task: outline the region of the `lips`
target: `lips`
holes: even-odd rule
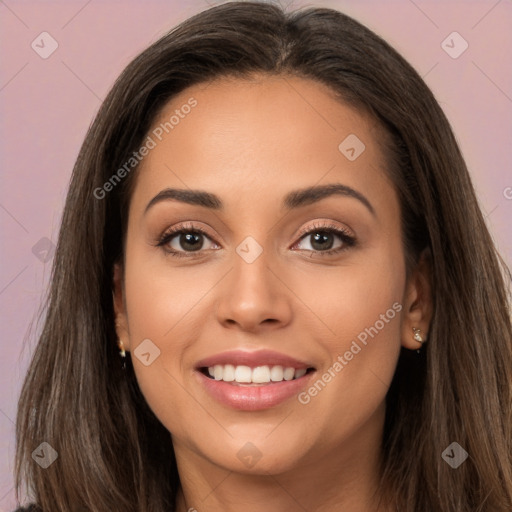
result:
[[[275,406],[296,394],[305,387],[315,369],[311,363],[288,356],[274,351],[262,350],[252,352],[236,350],[222,353],[203,359],[196,364],[196,374],[199,381],[209,395],[221,403],[235,409],[248,410],[260,410]]]
[[[307,368],[312,367],[312,364],[277,352],[266,350],[262,350],[249,352],[249,351],[234,350],[228,351],[203,359],[196,364],[196,368],[212,367],[216,365],[222,365],[231,364],[235,366],[239,366],[243,365],[252,368],[266,365],[270,366],[279,365],[285,367],[292,367],[296,369]]]

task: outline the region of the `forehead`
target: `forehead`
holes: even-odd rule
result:
[[[384,156],[381,147],[382,129],[372,117],[336,99],[329,88],[315,80],[286,76],[260,76],[249,79],[225,78],[188,88],[168,102],[155,120],[148,134],[152,141],[151,148],[139,167],[133,200],[140,207],[163,188],[173,187],[209,190],[224,198],[228,207],[262,200],[285,195],[286,191],[324,182],[328,183],[339,182],[355,188],[364,189],[368,195],[390,184],[386,180]]]

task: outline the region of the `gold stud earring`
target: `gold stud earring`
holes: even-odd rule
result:
[[[126,367],[125,359],[126,357],[126,353],[124,349],[124,345],[122,341],[122,340],[119,339],[117,343],[119,348],[119,352],[122,359],[122,369],[124,370]]]
[[[420,333],[422,331],[418,328],[414,327],[412,328],[414,333],[414,335],[413,336],[415,340],[416,341],[422,345],[424,344],[426,340],[423,340],[423,339]],[[418,355],[420,352],[421,346],[419,350],[418,348],[417,350]]]

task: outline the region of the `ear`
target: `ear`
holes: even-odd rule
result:
[[[420,329],[419,333],[423,340],[428,340],[430,324],[432,318],[433,306],[433,302],[431,282],[432,274],[431,254],[429,247],[422,252],[415,268],[407,280],[406,287],[403,311],[404,311],[401,330],[401,334],[402,346],[408,349],[416,350],[421,348],[421,343],[414,339],[414,332],[413,328]]]
[[[118,339],[123,342],[123,344],[125,351],[129,351],[130,347],[130,340],[126,310],[126,306],[123,273],[123,269],[121,263],[115,263],[113,269],[113,301],[115,317],[115,327]]]

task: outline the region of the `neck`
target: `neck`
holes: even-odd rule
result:
[[[362,429],[334,449],[331,445],[322,444],[314,454],[308,454],[290,470],[279,474],[263,471],[245,474],[219,467],[175,441],[175,452],[182,486],[177,498],[177,512],[201,512],[205,510],[212,512],[233,512],[241,510],[245,512],[278,512],[285,510],[292,512],[328,512],[349,510],[353,512],[395,512],[395,505],[387,508],[379,504],[380,450],[384,417],[384,408],[378,411],[378,421],[368,422],[368,428]]]

